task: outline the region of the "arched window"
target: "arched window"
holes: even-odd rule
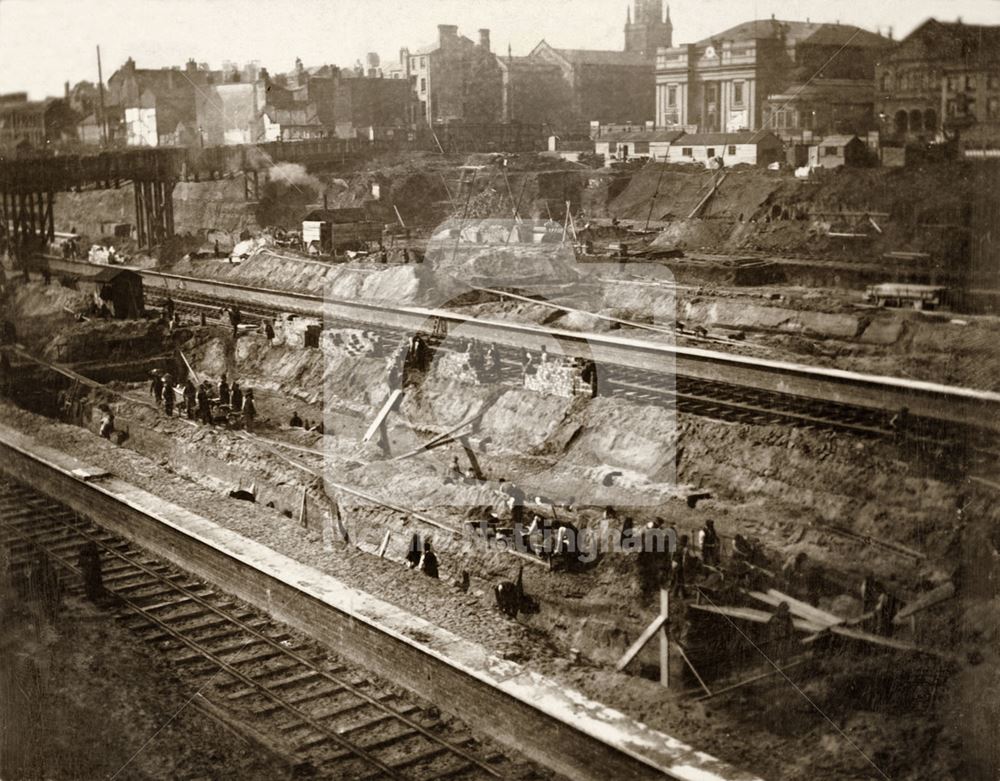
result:
[[[926,130],[933,131],[937,131],[937,116],[934,109],[926,109],[923,115],[924,127]]]
[[[905,110],[901,110],[896,113],[894,121],[896,135],[905,135],[908,131],[908,115]]]
[[[909,124],[911,132],[920,132],[923,128],[923,117],[920,110],[914,109],[909,113]]]

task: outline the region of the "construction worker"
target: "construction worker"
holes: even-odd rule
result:
[[[192,380],[188,378],[185,384],[183,395],[185,405],[186,415],[189,420],[194,420],[195,416],[197,400],[197,389]]]
[[[241,314],[240,310],[236,305],[233,308],[229,310],[229,319],[232,326],[234,339],[238,338],[238,329],[241,322]]]
[[[686,568],[687,564],[686,559],[689,540],[688,535],[680,535],[677,543],[677,547],[672,556],[670,579],[671,588],[670,591],[671,596],[687,597],[686,584]]]
[[[238,381],[234,380],[231,387],[230,402],[232,410],[239,411],[242,409],[243,399],[243,393]]]
[[[497,493],[504,497],[511,513],[511,521],[513,525],[523,524],[524,506],[526,496],[524,492],[520,487],[513,483],[507,483],[502,477],[499,481],[500,485]]]
[[[786,657],[791,654],[796,645],[794,625],[788,602],[782,601],[777,607],[775,612],[767,623],[768,642],[773,656]]]
[[[256,409],[254,401],[253,388],[248,388],[244,394],[242,409],[244,427],[248,432],[252,432],[256,415]]]
[[[101,420],[99,432],[101,437],[110,440],[111,434],[115,431],[114,420],[114,413],[109,409],[107,409]]]
[[[226,374],[223,372],[219,384],[219,404],[226,406],[230,404],[230,388],[228,383]]]
[[[423,552],[418,567],[425,575],[436,579],[439,578],[438,559],[432,549],[430,540],[425,540],[423,544]]]
[[[151,395],[158,407],[161,402],[163,395],[164,386],[163,379],[157,370],[152,370],[151,372],[152,378],[150,386]]]
[[[521,564],[516,582],[503,581],[493,586],[493,590],[497,606],[508,618],[515,619],[520,611],[523,594],[523,566]]]
[[[175,393],[172,380],[172,376],[168,373],[164,373],[162,381],[162,394],[164,405],[164,411],[167,416],[172,416],[175,402]]]
[[[210,402],[208,394],[208,390],[207,381],[202,383],[197,392],[198,417],[201,422],[205,424],[211,424],[212,420],[211,417]]]
[[[422,555],[422,549],[421,538],[419,534],[412,533],[406,559],[408,569],[415,569],[419,567]]]
[[[720,562],[720,541],[712,519],[707,519],[704,527],[699,533],[699,541],[702,560],[705,565],[712,566],[718,566]]]
[[[297,411],[293,411],[292,417],[289,422],[289,427],[294,428],[302,428],[304,424]]]

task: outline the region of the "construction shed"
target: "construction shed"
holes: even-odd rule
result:
[[[659,130],[636,130],[634,131],[614,131],[603,134],[594,140],[594,151],[604,156],[606,165],[616,161],[624,161],[636,158],[650,158],[662,160],[666,159],[670,143],[682,135],[681,131]]]
[[[681,135],[669,145],[668,161],[677,163],[692,162],[701,163],[707,167],[728,166],[743,164],[763,166],[784,160],[784,147],[782,141],[771,132],[749,131],[728,133],[702,133]]]
[[[868,157],[867,146],[857,135],[836,135],[826,137],[810,145],[808,151],[808,164],[810,168],[835,168],[843,166],[860,166],[866,164]]]
[[[138,319],[144,317],[144,298],[142,278],[138,273],[121,267],[100,267],[93,273],[85,272],[79,277],[78,286],[81,291],[92,293],[96,305],[106,304],[115,319]]]
[[[366,242],[375,242],[381,240],[382,224],[374,220],[368,210],[362,207],[332,209],[316,209],[310,212],[302,220],[302,244],[307,250],[313,248],[324,254],[332,253],[337,250],[356,249],[362,248]]]

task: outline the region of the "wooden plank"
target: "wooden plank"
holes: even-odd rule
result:
[[[797,666],[809,660],[811,656],[806,657],[791,661],[780,668],[775,667],[767,671],[744,680],[702,696],[695,698],[695,701],[700,701],[727,693],[738,689],[780,673]]]
[[[710,605],[701,605],[691,604],[687,608],[718,615],[728,618],[742,620],[760,624],[767,624],[774,614],[766,611],[743,607]],[[796,630],[813,633],[818,633],[830,627],[826,624],[818,624],[800,617],[793,617],[793,625]]]
[[[621,671],[626,667],[639,652],[663,626],[666,622],[668,617],[661,614],[656,617],[653,621],[633,644],[629,648],[616,665],[616,670]]]
[[[841,626],[833,626],[828,629],[833,633],[847,638],[902,652],[923,654],[958,663],[963,661],[960,655],[921,646],[893,638],[880,636]]]
[[[454,435],[462,429],[474,422],[483,416],[486,412],[482,411],[470,417],[458,425],[436,436],[412,450],[394,458],[393,460],[403,460],[423,452],[434,448],[444,444],[454,438]]]
[[[664,620],[663,627],[663,631],[659,633],[659,649],[660,681],[662,686],[669,688],[670,683],[669,666],[669,649],[670,645],[666,622],[669,620],[669,592],[666,588],[661,588],[660,593],[660,615]]]
[[[829,612],[792,597],[774,588],[767,590],[767,596],[778,600],[775,605],[783,601],[787,602],[792,613],[806,619],[817,623],[833,625],[842,624],[845,619]]]
[[[394,389],[380,411],[367,430],[362,441],[366,442],[371,439],[390,413],[399,402],[403,394],[402,389]]]
[[[893,623],[898,625],[908,618],[919,612],[929,608],[954,596],[955,592],[955,587],[953,582],[949,581],[944,584],[936,588],[919,598],[909,603],[901,609],[893,619]]]

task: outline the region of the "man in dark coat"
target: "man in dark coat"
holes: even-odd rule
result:
[[[207,390],[207,385],[204,381],[197,392],[197,399],[199,418],[204,424],[211,424],[211,416],[209,398]]]
[[[431,540],[425,540],[423,544],[423,553],[420,560],[419,568],[426,576],[434,578],[439,578],[438,560],[435,553],[431,550]]]
[[[231,387],[231,391],[230,402],[232,410],[237,412],[242,409],[243,399],[243,393],[238,381],[234,380]]]
[[[228,383],[226,374],[224,373],[220,379],[219,388],[219,401],[220,405],[230,405],[230,388]]]
[[[184,398],[187,417],[190,420],[194,420],[195,416],[197,400],[197,390],[190,377],[186,382],[184,392]]]
[[[163,394],[163,380],[159,373],[155,369],[152,372],[153,377],[150,386],[151,394],[158,407],[161,402]]]

